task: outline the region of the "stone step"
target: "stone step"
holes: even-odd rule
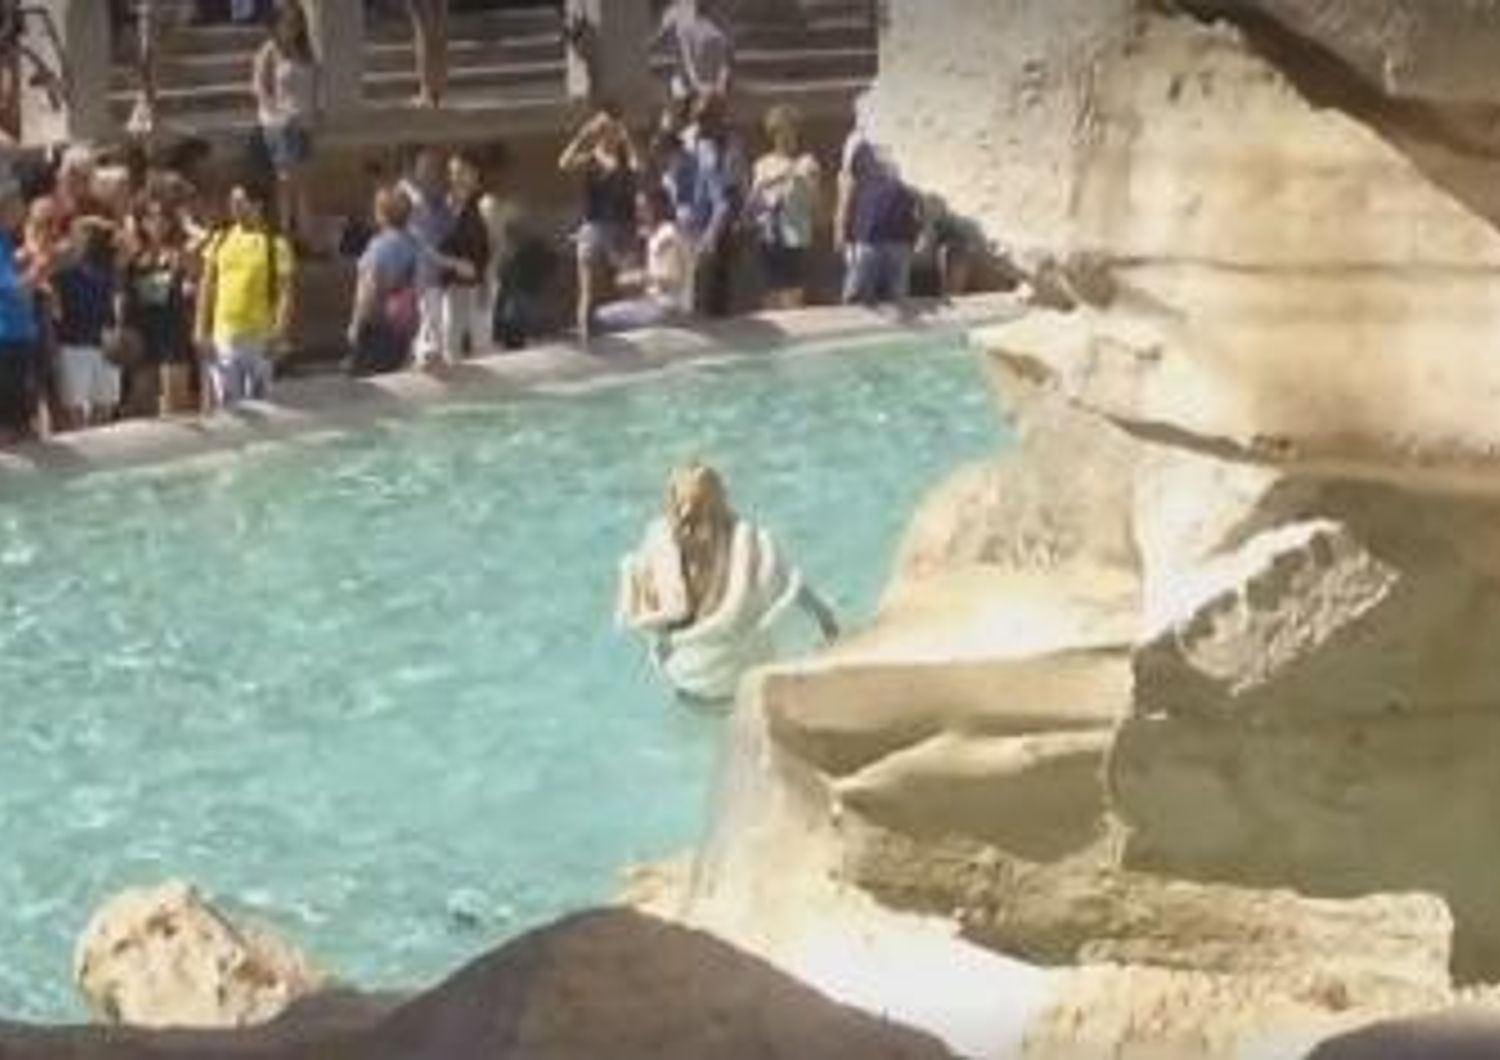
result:
[[[498,39],[458,39],[449,42],[449,60],[455,68],[555,60],[561,63],[566,55],[560,38],[551,34],[529,34]],[[235,51],[196,52],[175,50],[160,60],[158,77],[163,84],[178,87],[224,84],[230,82],[245,83],[249,77],[251,53]],[[365,52],[366,73],[391,72],[410,69],[413,62],[411,47],[406,43],[374,43]],[[140,79],[134,65],[119,64],[113,69],[112,82],[114,89],[133,89]]]
[[[518,94],[552,96],[562,95],[566,64],[556,61],[451,68],[449,76],[450,94],[457,95],[467,91],[507,95]],[[220,84],[161,88],[157,94],[162,114],[169,116],[248,108],[251,93],[244,79]],[[366,98],[373,101],[385,101],[415,95],[417,87],[415,72],[406,70],[368,74],[364,82]],[[117,116],[127,115],[134,102],[133,89],[126,88],[111,93],[111,105]]]
[[[449,20],[450,37],[488,39],[541,32],[559,33],[562,23],[556,12],[548,9],[523,10],[455,15]],[[265,28],[259,24],[187,25],[170,30],[169,36],[173,46],[179,45],[196,52],[225,50],[246,53],[253,51],[265,37]],[[409,42],[411,35],[410,23],[404,18],[380,19],[367,20],[367,39],[378,42]]]
[[[546,135],[567,127],[579,117],[578,103],[568,101],[561,83],[532,90],[518,86],[499,94],[488,88],[451,91],[441,111],[419,110],[393,102],[376,111],[375,116],[357,128],[343,127],[327,135],[331,141],[348,146],[388,146],[408,141],[454,144],[487,142],[524,133]],[[855,97],[869,86],[869,77],[779,81],[742,80],[740,110],[750,123],[771,103],[795,104],[807,115],[845,120]],[[197,135],[236,150],[255,126],[255,113],[244,94],[222,108],[177,114],[167,112],[164,125],[176,135]],[[129,107],[116,102],[114,116],[123,122]]]
[[[876,34],[874,18],[860,3],[844,3],[812,13],[802,20],[762,16],[743,18],[734,23],[732,35],[738,48],[779,45],[821,38],[844,38],[852,35],[873,41]],[[552,10],[453,15],[449,25],[450,41],[489,41],[544,35],[560,40],[563,22]],[[258,25],[189,25],[170,29],[166,35],[169,49],[197,55],[224,53],[249,55],[265,38],[265,29]],[[411,27],[405,19],[372,19],[367,24],[367,41],[371,46],[410,47]]]
[[[865,14],[837,12],[813,15],[804,21],[760,20],[739,24],[733,32],[737,50],[818,45],[831,46],[874,45],[877,35],[873,21]],[[519,19],[490,16],[463,16],[452,19],[449,32],[450,48],[517,42],[532,44],[545,40],[562,47],[561,21],[553,17]],[[163,51],[195,60],[222,56],[250,56],[264,39],[264,30],[256,26],[187,26],[168,30],[163,36]],[[367,48],[371,53],[405,51],[411,47],[410,27],[406,22],[388,23],[376,21],[367,26]]]
[[[796,80],[804,78],[819,79],[862,76],[873,77],[878,67],[878,52],[872,47],[855,47],[832,48],[814,47],[790,49],[772,49],[740,52],[737,57],[736,72],[738,80]],[[673,58],[668,55],[652,56],[652,68],[664,77],[673,67]]]
[[[859,44],[831,46],[816,41],[797,47],[745,49],[739,53],[738,69],[747,77],[794,77],[806,73],[825,78],[875,74],[877,49]],[[536,36],[510,41],[458,41],[449,54],[453,71],[473,78],[478,70],[502,71],[512,69],[533,73],[542,67],[561,67],[566,59],[560,43]],[[164,98],[175,92],[247,91],[250,58],[238,55],[173,56],[163,62],[160,78]],[[384,76],[411,76],[413,67],[410,49],[384,46],[372,49],[366,60],[366,83],[377,87]],[[133,92],[140,79],[134,67],[117,66],[113,72],[112,94]],[[653,68],[664,74],[674,63],[671,54],[663,51],[652,56]]]
[[[859,48],[840,51],[748,54],[739,66],[741,85],[790,85],[850,81],[867,81],[876,74],[876,54]],[[563,59],[453,67],[450,71],[450,96],[476,95],[547,97],[562,96],[566,67]],[[168,117],[247,108],[250,96],[246,80],[238,78],[215,84],[170,85],[159,90],[160,109]],[[376,102],[397,100],[415,95],[417,88],[416,74],[409,65],[401,68],[368,72],[364,80],[366,99]],[[125,120],[134,102],[134,88],[127,83],[111,92],[111,105],[118,119]],[[664,77],[671,64],[664,60],[653,64]]]

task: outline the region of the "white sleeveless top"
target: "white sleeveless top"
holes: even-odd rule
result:
[[[272,99],[260,102],[259,119],[263,126],[280,127],[296,122],[306,123],[315,115],[317,108],[318,73],[316,65],[289,57],[273,44],[265,47],[271,49],[272,77]]]

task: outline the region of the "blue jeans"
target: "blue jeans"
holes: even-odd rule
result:
[[[613,332],[627,331],[665,325],[677,317],[676,311],[663,301],[650,296],[611,302],[599,306],[595,313],[596,323],[602,331]]]
[[[215,342],[215,357],[210,365],[210,381],[217,404],[224,407],[232,407],[246,400],[262,401],[268,397],[273,373],[271,364],[267,356],[267,343],[259,340],[230,340]]]
[[[875,305],[906,300],[909,296],[913,249],[911,245],[900,243],[857,243],[850,246],[847,254],[843,301],[847,304]]]

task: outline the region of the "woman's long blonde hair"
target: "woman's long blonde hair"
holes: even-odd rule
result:
[[[721,476],[709,465],[694,461],[674,471],[669,477],[666,493],[666,519],[681,558],[690,622],[713,612],[722,601],[727,586],[730,555],[736,518],[729,504],[727,490]]]

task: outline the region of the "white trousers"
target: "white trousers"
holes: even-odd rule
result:
[[[413,360],[418,368],[444,359],[443,294],[442,287],[422,288],[418,294],[419,327],[413,346]]]
[[[442,291],[442,356],[445,361],[452,363],[462,359],[466,352],[470,355],[478,355],[489,351],[491,344],[492,324],[491,303],[486,287],[478,285],[451,285]]]

